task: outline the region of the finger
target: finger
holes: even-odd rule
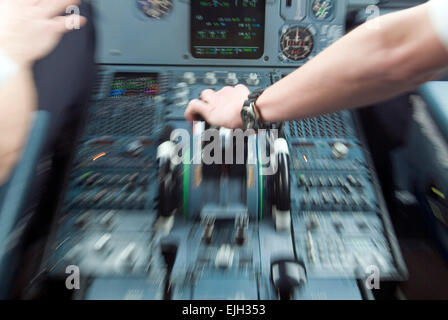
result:
[[[45,16],[50,17],[54,17],[61,14],[65,12],[70,13],[77,13],[69,10],[74,9],[72,6],[79,6],[80,4],[80,0],[43,0],[38,4],[44,11]]]
[[[246,86],[242,84],[239,84],[235,86],[235,90],[236,89],[242,93],[242,94],[246,94],[249,95],[250,93],[250,91]]]
[[[230,86],[224,86],[226,87],[222,87],[217,93],[228,93],[232,92],[232,91],[234,88]]]
[[[31,5],[37,5],[41,2],[43,1],[41,0],[28,0],[26,4]],[[26,2],[22,0],[21,2],[24,3]]]
[[[202,101],[210,102],[214,97],[216,93],[214,90],[210,89],[205,89],[207,90],[202,91],[200,95]]]
[[[71,15],[67,16],[61,16],[53,18],[49,23],[50,23],[50,28],[54,31],[60,33],[65,33],[73,30],[78,29],[85,25],[85,24],[87,20],[85,17],[77,15]]]
[[[185,112],[185,117],[187,121],[192,121],[196,120],[196,115],[200,115],[205,120],[207,120],[208,111],[209,109],[209,105],[203,101],[199,100],[200,99],[195,99],[191,101],[190,102]]]
[[[33,6],[37,5],[44,0],[16,0],[17,3],[18,1],[19,6],[25,6],[29,5]],[[3,0],[0,0],[0,4],[1,2]]]

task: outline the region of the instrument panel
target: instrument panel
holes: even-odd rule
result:
[[[265,0],[244,0],[240,1],[200,1],[192,2],[190,6],[191,38],[191,53],[194,58],[235,59],[258,59],[263,55],[264,49],[264,38],[266,7]]]
[[[244,84],[252,91],[268,87],[299,67],[343,35],[348,1],[297,0],[137,1],[135,6],[121,0],[93,0],[99,16],[99,79],[88,110],[87,123],[79,140],[67,183],[40,268],[50,282],[64,277],[67,265],[78,265],[88,285],[75,299],[361,299],[364,295],[358,284],[372,265],[379,269],[382,281],[401,281],[407,274],[356,116],[348,111],[285,123],[280,128],[280,136],[274,139],[269,132],[260,132],[244,140],[244,163],[234,165],[195,163],[202,151],[189,147],[180,164],[171,164],[168,150],[180,140],[171,138],[172,132],[179,129],[188,131],[191,139],[202,139],[207,124],[201,121],[192,127],[183,117],[189,101],[199,97],[203,90]],[[264,167],[260,153],[267,144],[275,146],[268,158],[279,168],[272,176],[262,174]],[[225,142],[227,130],[219,127],[219,139]],[[231,147],[224,142],[222,152]]]
[[[347,8],[347,0],[330,1],[308,0],[283,1],[277,0],[248,0],[192,1],[183,0],[161,1],[139,0],[136,6],[125,4],[119,0],[91,0],[97,9],[99,41],[97,61],[101,63],[123,64],[194,65],[235,65],[277,67],[301,66],[343,35]],[[293,34],[294,30],[299,30],[298,34]]]
[[[165,132],[167,127],[190,129],[183,116],[188,101],[210,86],[217,88],[227,85],[229,78],[244,83],[252,90],[271,85],[292,69],[269,69],[210,67],[103,66],[97,93],[90,106],[86,127],[78,145],[69,180],[43,261],[42,268],[50,279],[64,277],[66,265],[78,265],[89,282],[79,299],[268,299],[279,299],[275,278],[279,276],[279,286],[284,280],[274,270],[290,263],[301,280],[293,289],[293,299],[362,299],[356,280],[366,278],[369,266],[377,266],[383,281],[398,281],[406,278],[406,271],[368,154],[354,115],[348,111],[286,123],[283,132],[289,148],[290,210],[290,229],[277,229],[278,209],[271,202],[278,196],[270,190],[275,180],[267,176],[256,174],[261,166],[203,166],[187,161],[161,180],[161,165],[158,148],[170,135]],[[122,82],[147,79],[157,79],[158,95],[154,97],[143,95],[111,95],[117,88],[117,77]],[[168,273],[173,289],[168,294],[164,289],[164,279]],[[167,269],[166,258],[170,254],[174,254],[175,264]],[[264,135],[252,136],[258,147]],[[168,187],[160,188],[160,181],[171,181]],[[257,152],[254,148],[247,156],[257,158]],[[142,293],[138,297],[128,296],[137,290]]]

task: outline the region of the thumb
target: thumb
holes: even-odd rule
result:
[[[207,121],[208,120],[209,110],[209,106],[204,101],[197,99],[191,100],[185,112],[185,117],[187,121],[192,121],[197,120],[195,116],[200,115],[203,119]]]

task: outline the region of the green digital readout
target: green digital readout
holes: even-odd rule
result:
[[[208,1],[203,0],[191,2],[191,52],[194,58],[231,59],[258,59],[264,54],[265,12],[266,0],[242,0],[222,1],[214,0]]]

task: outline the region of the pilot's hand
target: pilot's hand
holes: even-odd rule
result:
[[[213,126],[222,127],[232,129],[241,128],[243,124],[241,117],[241,112],[244,102],[247,100],[250,93],[249,89],[243,85],[238,85],[234,87],[225,87],[216,92],[211,89],[204,90],[201,94],[200,100],[196,99],[191,101],[188,106],[185,113],[185,117],[187,121],[192,121],[197,120],[197,115],[201,116],[206,122]]]
[[[0,0],[0,48],[13,60],[20,66],[28,66],[37,60],[49,54],[56,46],[63,34],[69,31],[79,17],[80,27],[86,22],[85,18],[73,15],[67,16],[61,16],[70,5],[79,5],[81,0]]]

